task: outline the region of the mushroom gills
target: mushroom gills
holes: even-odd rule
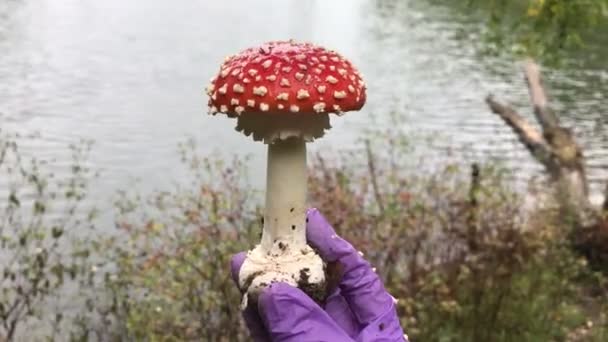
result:
[[[256,141],[262,141],[267,144],[271,144],[279,140],[286,140],[292,138],[299,138],[306,142],[311,142],[323,136],[326,130],[330,129],[331,127],[328,113],[301,114],[291,113],[244,113],[238,117],[235,129],[247,136],[251,136]]]

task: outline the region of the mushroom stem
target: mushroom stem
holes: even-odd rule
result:
[[[268,145],[266,203],[263,232],[261,246],[265,251],[270,251],[274,248],[297,250],[306,246],[305,223],[307,184],[306,155],[306,142],[299,138],[291,138],[286,140],[278,140]]]

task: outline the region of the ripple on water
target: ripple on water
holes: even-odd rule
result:
[[[487,93],[493,93],[515,105],[527,118],[532,119],[525,86],[517,65],[510,61],[479,57],[471,40],[479,39],[479,30],[471,23],[446,9],[432,8],[415,1],[336,0],[328,1],[259,1],[255,9],[242,7],[240,0],[210,1],[182,1],[179,6],[167,1],[149,0],[145,9],[136,3],[117,0],[52,1],[40,6],[35,0],[0,2],[0,115],[1,127],[26,133],[37,131],[43,136],[28,147],[33,153],[54,160],[59,169],[69,162],[64,146],[83,138],[96,140],[90,164],[103,170],[102,178],[97,182],[96,198],[110,198],[117,188],[128,186],[132,177],[140,178],[143,188],[154,189],[186,176],[176,154],[177,143],[189,136],[196,136],[202,153],[216,152],[228,157],[237,154],[254,154],[251,171],[256,186],[264,185],[264,148],[235,133],[233,121],[205,115],[205,101],[202,89],[225,55],[267,40],[291,38],[312,40],[341,52],[352,60],[364,74],[368,85],[369,101],[363,111],[332,120],[333,129],[320,141],[311,145],[311,150],[351,147],[369,126],[391,127],[390,113],[399,112],[398,128],[418,134],[438,135],[430,146],[420,146],[423,154],[438,155],[448,149],[462,162],[499,160],[521,173],[518,177],[524,179],[541,171],[501,121],[489,112],[483,100]],[[547,80],[555,108],[561,110],[564,123],[572,126],[586,151],[590,176],[595,188],[608,176],[608,138],[605,106],[608,83],[607,71],[579,62],[574,69],[547,71]]]

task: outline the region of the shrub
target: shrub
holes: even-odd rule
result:
[[[377,269],[390,293],[399,299],[398,308],[403,325],[413,340],[436,341],[469,340],[473,341],[550,340],[572,339],[579,334],[587,339],[602,340],[606,335],[606,317],[598,313],[606,309],[598,304],[593,315],[585,305],[585,301],[606,301],[605,292],[597,290],[592,297],[589,290],[602,288],[601,277],[588,269],[583,259],[571,253],[566,240],[567,230],[551,207],[523,213],[521,196],[512,191],[505,170],[487,167],[464,173],[457,165],[448,165],[431,173],[416,176],[404,171],[405,159],[375,154],[371,144],[361,151],[353,151],[341,158],[314,157],[310,172],[310,202],[324,213],[339,232],[364,252]],[[119,225],[126,244],[114,249],[118,270],[114,281],[108,281],[108,287],[114,289],[115,312],[124,318],[126,334],[135,340],[246,340],[247,333],[243,328],[238,310],[239,295],[229,278],[229,259],[232,254],[253,245],[261,230],[260,210],[254,206],[260,200],[245,182],[244,163],[237,160],[226,164],[199,157],[186,148],[183,155],[194,174],[194,182],[189,186],[147,197],[123,195],[119,203]],[[120,246],[114,238],[107,246]]]
[[[71,331],[75,317],[66,311],[66,302],[58,302],[57,298],[72,297],[71,289],[81,284],[87,284],[91,279],[91,264],[87,247],[74,234],[76,230],[91,229],[95,211],[83,204],[88,182],[94,175],[85,162],[91,144],[84,141],[71,147],[72,161],[65,179],[57,179],[50,170],[52,166],[49,161],[30,157],[19,149],[17,141],[22,137],[0,131],[0,261],[0,340],[10,340],[24,335],[34,339],[32,331],[51,339]]]
[[[254,205],[256,193],[242,181],[246,169],[243,161],[235,160],[227,164],[216,159],[200,157],[194,154],[188,145],[183,145],[181,151],[184,161],[192,170],[193,181],[189,186],[176,188],[173,192],[158,192],[144,197],[123,192],[117,202],[119,235],[102,246],[101,250],[110,251],[118,271],[106,279],[106,286],[112,290],[113,313],[126,323],[123,339],[177,341],[189,340],[226,341],[246,340],[245,330],[242,326],[239,305],[240,295],[230,278],[229,265],[230,257],[235,253],[249,248],[262,231],[258,211]]]

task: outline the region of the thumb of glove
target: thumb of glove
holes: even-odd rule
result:
[[[273,283],[262,292],[258,300],[258,309],[259,313],[272,341],[283,342],[300,342],[314,341],[349,342],[353,341],[326,312],[301,290],[284,283]]]

